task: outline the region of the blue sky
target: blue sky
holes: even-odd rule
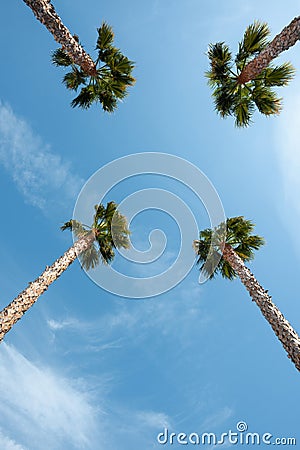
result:
[[[266,1],[241,2],[230,0],[220,6],[219,2],[159,0],[121,2],[67,1],[53,5],[71,31],[79,35],[87,50],[92,53],[96,37],[96,29],[104,19],[114,27],[117,45],[136,63],[136,85],[114,115],[104,115],[97,106],[88,111],[72,110],[69,105],[72,97],[61,84],[63,72],[50,64],[50,52],[57,47],[52,37],[37,21],[24,2],[13,0],[1,6],[0,25],[2,59],[0,109],[0,182],[2,207],[1,236],[2,261],[1,278],[1,302],[2,308],[72,244],[72,236],[59,231],[60,225],[70,218],[81,187],[99,169],[114,159],[141,152],[165,152],[182,157],[198,167],[213,183],[219,194],[227,216],[243,215],[256,222],[256,231],[268,241],[251,264],[251,269],[296,330],[300,331],[300,309],[298,296],[299,236],[299,128],[300,84],[297,45],[279,59],[290,60],[298,70],[294,81],[280,93],[284,98],[284,109],[279,117],[268,119],[255,115],[253,126],[246,130],[235,130],[232,120],[221,121],[214,112],[204,73],[207,68],[207,43],[225,40],[234,52],[246,26],[255,19],[267,20],[274,36],[299,13],[295,4]],[[198,285],[198,271],[195,267],[180,284],[168,292],[154,298],[135,300],[111,295],[92,282],[76,261],[12,330],[0,347],[0,440],[2,449],[59,449],[136,450],[161,448],[155,438],[165,427],[174,432],[225,432],[236,427],[238,421],[246,421],[250,431],[300,439],[298,420],[300,409],[299,376],[271,330],[239,281],[230,282],[220,279]],[[157,270],[174,260],[179,240],[178,230],[170,218],[159,211],[147,211],[139,216],[134,225],[136,246],[142,249],[148,248],[148,233],[160,227],[168,239],[165,256]],[[200,228],[209,224],[203,205],[176,183],[149,176],[135,179],[116,190],[117,201],[141,188],[172,188],[194,212]]]

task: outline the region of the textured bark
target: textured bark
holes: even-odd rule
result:
[[[76,241],[73,246],[68,249],[65,253],[50,266],[47,266],[44,272],[24,290],[6,307],[0,312],[0,342],[2,341],[5,335],[12,327],[49,287],[69,266],[80,254],[91,246],[95,238],[94,234],[90,233]]]
[[[36,17],[49,31],[57,42],[62,45],[63,50],[71,57],[75,64],[79,65],[86,74],[90,75],[96,75],[96,67],[92,59],[85,51],[62,22],[60,18],[57,14],[50,0],[23,0],[31,9]]]
[[[274,59],[281,53],[286,50],[287,50],[297,42],[300,38],[300,16],[293,19],[290,24],[285,27],[255,59],[248,63],[240,74],[238,78],[238,84],[244,84],[249,81],[257,77],[264,69],[268,67],[269,63]]]
[[[269,323],[286,351],[289,357],[293,362],[298,370],[300,372],[300,338],[297,333],[292,327],[274,303],[273,303],[271,298],[258,282],[252,273],[244,264],[241,258],[236,253],[230,245],[226,244],[223,250],[223,257],[231,266],[235,271],[248,291],[252,299],[260,309],[263,315]]]

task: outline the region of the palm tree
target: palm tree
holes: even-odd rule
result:
[[[104,22],[98,30],[98,37],[96,47],[98,54],[95,62],[86,52],[80,43],[77,35],[72,35],[68,29],[63,23],[49,0],[23,0],[32,10],[37,19],[48,29],[55,39],[62,47],[53,52],[52,59],[53,63],[58,66],[71,67],[71,71],[65,75],[63,81],[67,88],[76,91],[81,87],[80,93],[71,103],[72,107],[80,107],[86,109],[90,107],[93,103],[100,102],[104,111],[112,112],[117,106],[118,100],[122,100],[127,94],[127,88],[133,85],[135,81],[131,74],[134,67],[134,63],[121,53],[121,51],[113,45],[114,35],[111,27]]]
[[[239,84],[244,84],[260,75],[261,72],[268,67],[269,63],[274,59],[281,53],[287,50],[294,45],[300,38],[300,15],[291,21],[289,25],[286,26],[256,57],[245,66],[239,76],[238,80]]]
[[[197,263],[201,264],[201,269],[212,279],[218,272],[225,278],[232,280],[238,276],[248,291],[253,301],[257,304],[266,320],[268,321],[296,368],[300,371],[300,338],[296,332],[273,302],[271,297],[265,289],[263,289],[249,269],[245,266],[244,262],[253,259],[254,255],[254,250],[258,250],[260,246],[264,244],[263,238],[257,235],[253,235],[254,224],[241,216],[229,219],[214,230],[210,229],[206,229],[200,232],[199,240],[194,241],[194,247],[198,256]]]
[[[222,118],[230,116],[235,117],[235,125],[239,127],[247,127],[251,122],[251,118],[256,108],[265,116],[278,115],[282,107],[281,100],[273,88],[287,85],[294,75],[295,71],[291,63],[284,63],[276,67],[270,63],[279,53],[295,43],[296,35],[299,37],[295,30],[295,20],[298,28],[300,27],[299,21],[295,18],[292,23],[269,43],[268,38],[270,31],[268,25],[257,21],[247,27],[234,60],[228,46],[223,42],[208,45],[208,57],[210,61],[210,70],[206,72],[208,83],[213,91],[214,105],[216,110]]]
[[[51,266],[47,266],[43,273],[24,290],[6,307],[0,313],[0,343],[6,334],[13,326],[49,287],[70,265],[78,256],[83,267],[88,270],[95,267],[101,261],[105,264],[111,262],[115,256],[114,252],[114,248],[129,248],[129,232],[126,218],[117,210],[117,205],[113,202],[109,202],[105,207],[101,204],[95,206],[95,211],[93,223],[91,227],[85,226],[75,220],[71,220],[65,223],[61,228],[64,230],[68,229],[73,231],[78,240],[58,259]]]

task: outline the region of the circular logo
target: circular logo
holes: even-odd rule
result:
[[[195,256],[192,250],[193,240],[199,238],[199,228],[197,224],[200,207],[204,207],[208,216],[211,228],[215,228],[226,220],[223,206],[215,188],[205,174],[195,165],[180,157],[164,153],[149,152],[133,154],[114,160],[101,168],[90,177],[79,194],[72,218],[85,224],[91,223],[95,204],[115,201],[118,205],[118,210],[126,216],[132,233],[130,250],[118,249],[114,263],[108,266],[102,264],[86,273],[99,286],[109,292],[122,297],[138,299],[156,296],[168,291],[180,283],[189,273],[195,262]],[[134,244],[136,231],[133,225],[139,215],[155,210],[164,215],[148,234],[148,248],[141,250]],[[168,250],[169,236],[160,227],[160,221],[165,222],[165,215],[175,222],[179,234],[177,255]],[[143,187],[147,176],[151,176],[155,186]],[[185,197],[190,194],[193,198],[193,203],[198,202],[192,210]],[[211,275],[201,271],[199,282],[204,283]],[[168,186],[158,187],[160,179],[172,181]],[[179,194],[172,191],[176,184],[179,188]],[[151,264],[156,264],[156,273],[153,273]],[[130,274],[123,271],[130,265]],[[114,190],[117,190],[117,198],[113,198]],[[126,186],[126,182],[130,184],[131,192]],[[213,270],[220,261],[216,261]]]
[[[236,426],[237,430],[241,432],[247,431],[248,427],[247,423],[244,421],[239,421]]]

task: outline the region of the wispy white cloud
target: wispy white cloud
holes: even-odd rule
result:
[[[157,430],[163,428],[171,428],[171,421],[169,416],[164,413],[152,411],[141,411],[136,414],[137,423],[138,422],[141,427],[141,425],[151,429]]]
[[[172,428],[172,420],[168,415],[163,412],[150,410],[136,411],[132,409],[124,408],[121,404],[115,405],[114,414],[114,420],[106,425],[112,438],[111,444],[111,448],[126,448],[134,450],[138,450],[142,448],[157,448],[156,437],[157,433],[166,428]],[[119,445],[122,441],[123,445]]]
[[[7,449],[21,449],[27,446],[32,450],[44,448],[59,449],[64,448],[65,444],[72,445],[72,448],[95,448],[95,439],[100,436],[96,426],[96,419],[99,411],[91,402],[83,386],[77,386],[72,379],[67,379],[56,373],[32,363],[12,347],[2,343],[0,349],[0,408],[1,424],[8,434],[13,432],[13,438],[18,440],[21,444],[16,443],[8,438],[3,438],[7,443]]]
[[[109,348],[119,348],[125,346],[127,341],[134,337],[135,341],[148,339],[153,332],[158,333],[165,337],[170,338],[175,342],[178,349],[185,346],[194,339],[193,328],[199,333],[201,326],[204,331],[212,320],[203,307],[201,296],[203,290],[196,281],[186,280],[182,285],[173,290],[171,295],[165,297],[163,302],[158,298],[138,301],[133,303],[116,300],[111,312],[102,315],[98,318],[84,321],[76,317],[50,318],[46,319],[49,328],[54,338],[57,333],[65,332],[78,334],[82,345],[76,347],[75,352],[99,351]]]
[[[0,430],[0,435],[1,449],[4,450],[28,450],[28,448],[26,448],[21,445],[17,444],[14,440],[10,439],[7,435],[5,435],[3,431]]]
[[[103,344],[89,345],[86,349],[88,350],[86,351],[97,352],[101,352],[107,350],[115,349],[119,349],[123,347],[121,344],[123,340],[122,339],[118,339],[113,341],[102,343]]]
[[[67,318],[69,319],[61,320],[57,320],[51,319],[47,320],[47,323],[50,329],[53,331],[65,329],[74,329],[78,328],[79,325],[80,327],[80,323],[77,319],[71,318]]]
[[[105,383],[99,387],[99,376],[96,381],[98,391],[103,390],[102,397],[97,394],[97,405],[94,404],[88,392],[92,392],[95,397],[95,386],[82,384],[82,380],[74,380],[64,377],[55,371],[43,367],[27,359],[13,347],[2,342],[0,349],[0,414],[1,420],[0,437],[1,449],[8,450],[39,450],[43,448],[54,450],[58,450],[62,448],[102,450],[106,449],[115,450],[120,448],[120,442],[124,442],[129,449],[147,448],[153,439],[153,433],[165,427],[171,428],[172,419],[162,411],[148,410],[140,410],[129,407],[121,402],[114,403],[106,396],[113,384],[111,380],[108,387]]]
[[[12,109],[9,105],[0,102],[0,162],[12,177],[18,188],[25,198],[26,202],[41,209],[46,212],[52,206],[61,206],[64,202],[72,200],[75,201],[75,197],[83,183],[79,176],[73,173],[69,163],[60,156],[52,151],[49,145],[44,143],[40,137],[34,133],[25,120],[15,115]]]
[[[212,432],[218,427],[228,420],[233,414],[233,410],[229,407],[225,406],[211,415],[207,416],[203,423],[201,425],[201,429],[205,430],[207,432]]]

